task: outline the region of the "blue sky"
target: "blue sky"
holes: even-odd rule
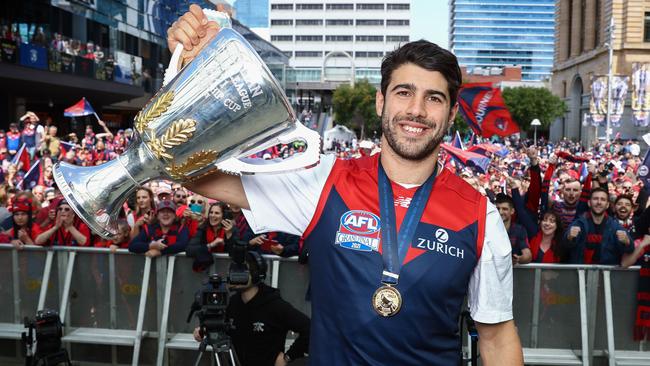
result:
[[[411,40],[425,39],[446,48],[448,47],[448,39],[449,9],[448,0],[411,0]]]

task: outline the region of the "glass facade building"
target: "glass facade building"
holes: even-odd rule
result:
[[[485,68],[518,65],[522,66],[522,79],[528,81],[538,81],[547,80],[551,75],[554,54],[555,0],[450,0],[450,48],[458,58],[460,64],[471,70],[478,67]]]
[[[269,4],[268,0],[237,0],[234,4],[235,12],[235,16],[241,23],[250,28],[262,28],[269,27],[268,17],[269,19]]]

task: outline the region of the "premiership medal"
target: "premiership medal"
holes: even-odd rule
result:
[[[375,291],[372,297],[372,305],[375,311],[380,315],[384,317],[389,317],[394,315],[398,313],[401,308],[402,303],[402,299],[400,293],[395,287],[384,285]]]

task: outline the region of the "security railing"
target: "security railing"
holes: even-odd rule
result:
[[[0,315],[0,364],[22,363],[20,340],[24,317],[33,318],[37,309],[48,308],[58,311],[65,324],[63,340],[73,359],[88,364],[99,363],[145,365],[186,364],[198,347],[191,335],[197,320],[186,321],[196,291],[201,289],[205,274],[192,272],[192,259],[181,255],[152,259],[123,250],[112,253],[107,249],[66,247],[44,248],[29,245],[21,252],[6,244],[0,244]],[[593,266],[532,264],[514,268],[514,304],[515,319],[524,350],[526,365],[592,365],[603,358],[609,365],[650,365],[650,353],[645,342],[634,342],[632,334],[636,305],[638,268],[622,269],[611,266]],[[296,259],[267,256],[270,265],[266,283],[280,289],[283,297],[297,308],[309,315],[310,307],[305,300],[309,277],[308,268],[297,263]],[[226,274],[230,258],[217,253],[211,272]]]

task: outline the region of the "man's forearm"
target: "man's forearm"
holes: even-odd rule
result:
[[[483,366],[518,366],[523,365],[523,354],[519,338],[513,320],[501,323],[493,324],[475,323],[479,334],[479,348]]]

